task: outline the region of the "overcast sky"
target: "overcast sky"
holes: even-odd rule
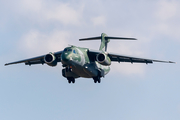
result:
[[[78,1],[72,0],[6,0],[6,1],[0,0],[0,66],[0,120],[55,120],[59,119],[64,120],[180,120],[180,67],[179,63],[180,59],[180,1],[176,0],[113,0],[80,0]],[[154,59],[175,61],[177,64],[171,64],[159,63],[149,64],[113,63],[109,74],[103,78],[101,84],[94,84],[92,79],[78,78],[75,84],[68,84],[67,80],[61,75],[62,64],[60,62],[57,67],[51,67],[46,65],[26,66],[23,64],[14,65],[5,67],[5,63],[24,59],[62,50],[70,44],[82,47],[87,47],[93,49],[99,49],[100,41],[93,41],[79,42],[78,39],[88,37],[99,36],[102,32],[106,33],[110,36],[127,37],[134,37],[138,39],[137,41],[111,41],[108,46],[108,51],[120,54]]]

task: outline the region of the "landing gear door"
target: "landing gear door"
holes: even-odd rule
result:
[[[100,69],[97,71],[99,71],[100,77],[104,77],[105,75],[105,74],[104,70]]]

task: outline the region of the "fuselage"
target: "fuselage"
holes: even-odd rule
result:
[[[109,66],[105,66],[100,64],[95,60],[89,57],[88,53],[88,49],[86,48],[82,48],[74,46],[72,46],[64,49],[63,53],[61,55],[61,61],[64,67],[65,67],[64,72],[64,77],[70,77],[79,78],[77,77],[92,78],[97,76],[101,73],[98,73],[103,71],[103,75],[105,75],[110,71],[110,67]]]

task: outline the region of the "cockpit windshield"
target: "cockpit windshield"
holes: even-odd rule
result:
[[[64,51],[65,53],[67,50],[67,48],[65,48]]]
[[[72,49],[68,49],[68,52],[72,52]]]
[[[64,52],[72,52],[72,49],[68,48],[66,48],[65,47]]]

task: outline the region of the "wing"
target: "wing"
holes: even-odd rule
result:
[[[171,61],[165,61],[157,60],[142,58],[136,57],[124,55],[122,55],[111,53],[107,53],[107,54],[111,60],[112,61],[117,62],[121,63],[119,62],[123,62],[138,63],[147,63],[145,64],[156,62],[172,63],[176,63]],[[93,50],[89,50],[89,55],[94,58],[95,58],[96,55],[102,53],[102,51]]]
[[[44,59],[45,55],[40,56],[31,58],[18,61],[9,63],[6,63],[5,66],[13,64],[24,63],[25,63],[25,65],[41,64],[44,64],[45,63]],[[57,60],[57,62],[61,62],[61,55],[63,51],[59,51],[54,53],[53,53]]]

